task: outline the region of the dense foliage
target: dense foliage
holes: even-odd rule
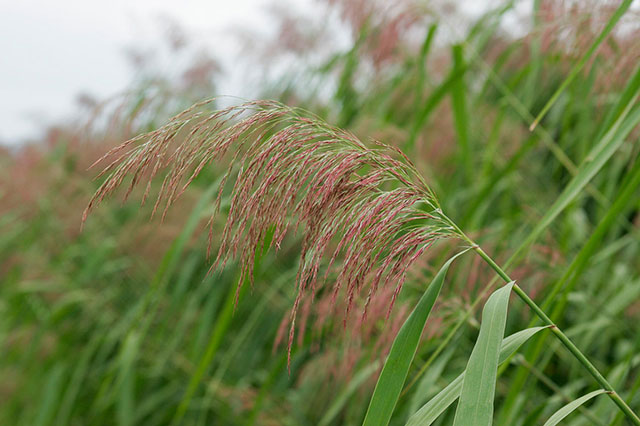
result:
[[[214,258],[208,258],[209,222],[232,154],[222,152],[183,190],[172,177],[189,177],[199,162],[180,164],[179,170],[155,170],[151,161],[139,173],[162,176],[148,187],[132,188],[131,202],[107,198],[80,229],[83,209],[106,179],[87,167],[113,147],[141,133],[163,128],[169,118],[200,99],[211,97],[211,85],[167,90],[166,81],[141,81],[127,97],[109,101],[80,124],[51,129],[43,141],[0,155],[0,401],[0,424],[24,425],[163,424],[355,425],[363,423],[384,359],[401,327],[447,259],[469,245],[468,241],[428,239],[409,269],[401,292],[394,280],[371,294],[344,288],[339,298],[330,286],[318,288],[313,297],[298,297],[299,271],[323,274],[331,259],[314,258],[311,270],[299,253],[318,248],[318,231],[308,222],[304,232],[285,232],[277,227],[289,217],[248,197],[220,196],[220,211],[211,222],[212,253],[233,244],[238,231],[224,225],[252,214],[264,218],[247,251],[209,274]],[[640,329],[640,196],[639,133],[640,39],[636,13],[627,1],[592,8],[549,1],[535,2],[522,36],[511,29],[512,3],[474,19],[467,29],[456,27],[457,15],[400,2],[395,11],[376,8],[377,2],[329,1],[352,31],[351,47],[293,68],[279,83],[265,82],[264,95],[315,113],[325,121],[350,131],[343,133],[330,125],[319,130],[354,143],[349,149],[306,152],[318,175],[332,158],[351,158],[367,180],[382,160],[361,158],[350,149],[372,138],[401,149],[429,186],[407,194],[387,185],[381,193],[357,192],[357,200],[370,209],[436,193],[438,206],[505,269],[597,367],[634,411],[640,411]],[[390,422],[402,425],[438,392],[460,379],[481,333],[482,305],[499,313],[498,298],[486,299],[497,287],[496,272],[471,253],[460,256],[446,273]],[[552,334],[540,327],[509,357],[500,354],[493,415],[496,425],[542,425],[565,404],[598,389],[598,385]],[[566,424],[624,424],[624,416],[607,397],[595,397],[565,419]],[[504,335],[541,324],[527,305],[512,297]],[[285,189],[310,163],[301,162],[295,168],[257,169],[247,179],[280,181]],[[168,194],[173,206],[163,219],[149,221],[154,205],[138,205],[147,192]],[[286,337],[294,304],[298,312],[289,368]],[[343,212],[327,209],[327,227],[340,217],[348,225],[358,210]],[[422,213],[409,202],[396,213],[410,222]],[[364,267],[334,245],[338,265]],[[453,424],[456,404],[446,408],[433,424]],[[295,56],[305,49],[286,43],[293,35],[284,33],[278,43]],[[153,154],[176,154],[164,146],[161,131]],[[206,151],[206,145],[187,145],[182,157]],[[302,120],[296,130],[318,132]],[[321,188],[304,205],[311,210]],[[187,132],[174,135],[178,142],[189,140]],[[278,251],[265,249],[275,238]],[[340,280],[340,267],[328,279]],[[528,130],[542,111],[540,124]]]

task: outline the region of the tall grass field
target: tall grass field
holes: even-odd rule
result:
[[[48,129],[39,141],[0,151],[0,424],[22,426],[75,425],[443,425],[466,426],[640,425],[640,7],[632,1],[571,1],[495,2],[482,14],[467,13],[464,6],[442,2],[324,1],[327,12],[349,41],[333,44],[331,27],[280,12],[281,30],[253,59],[258,67],[273,67],[266,57],[274,54],[295,65],[261,82],[259,101],[218,96],[211,81],[138,78],[126,94],[89,107],[76,119]]]

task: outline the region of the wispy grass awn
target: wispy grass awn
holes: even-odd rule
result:
[[[130,177],[125,199],[145,179],[147,183],[142,202],[147,199],[154,178],[162,168],[167,170],[152,212],[162,211],[163,217],[170,206],[209,163],[225,159],[228,164],[216,201],[217,212],[229,177],[234,177],[229,210],[216,257],[211,269],[221,267],[231,258],[237,258],[241,266],[239,286],[247,279],[251,280],[256,251],[268,240],[270,245],[279,248],[288,231],[302,228],[302,246],[297,277],[297,295],[292,309],[289,336],[289,353],[293,342],[296,314],[303,297],[314,298],[318,288],[328,282],[330,274],[334,273],[333,298],[343,289],[347,298],[347,314],[353,307],[354,296],[366,288],[370,298],[380,286],[395,285],[390,310],[412,263],[438,239],[453,237],[462,239],[506,282],[512,281],[503,269],[442,212],[435,195],[407,157],[396,148],[377,142],[367,146],[351,133],[335,127],[308,113],[271,101],[251,102],[217,111],[208,110],[211,101],[204,101],[179,114],[158,130],[131,139],[105,155],[111,162],[102,173],[109,175],[89,203],[83,215],[83,222],[92,209]],[[640,425],[640,420],[587,358],[516,283],[512,289],[552,331],[633,423]],[[213,240],[213,216],[210,221],[209,247]],[[329,261],[321,273],[323,258]]]

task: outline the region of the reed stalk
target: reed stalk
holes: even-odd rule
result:
[[[572,355],[587,371],[594,379],[606,392],[609,397],[633,424],[640,425],[640,418],[618,394],[610,383],[598,369],[591,363],[587,357],[528,295],[522,288],[515,284],[512,289],[516,294],[549,328],[554,335],[569,351]],[[447,218],[449,223],[472,248],[500,277],[506,284],[513,281],[505,271],[476,243],[461,230],[452,220]]]

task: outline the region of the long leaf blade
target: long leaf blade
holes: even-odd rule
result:
[[[599,389],[583,396],[569,403],[554,413],[544,425],[545,426],[554,426],[558,424],[566,417],[582,405],[591,399],[606,392],[604,389]]]
[[[444,279],[450,265],[457,257],[466,252],[466,250],[452,257],[442,267],[429,285],[416,306],[399,331],[392,346],[377,383],[364,420],[363,426],[384,426],[388,424],[398,399],[417,349],[419,341],[427,319],[443,285]]]
[[[629,103],[609,130],[590,152],[579,168],[578,172],[567,185],[553,204],[547,210],[536,226],[507,262],[507,266],[517,259],[544,231],[567,206],[580,194],[582,190],[612,156],[622,144],[627,136],[640,121],[640,108],[633,109],[637,94]]]
[[[514,282],[511,282],[494,292],[487,301],[483,310],[480,332],[476,343],[469,359],[463,383],[459,402],[454,420],[454,426],[483,426],[492,424],[493,414],[493,401],[495,392],[496,376],[500,353],[500,347],[504,336],[509,298]]]
[[[530,130],[533,130],[555,102],[561,94],[579,73],[587,62],[596,51],[600,45],[611,32],[615,26],[629,8],[631,6],[632,0],[623,1],[607,23],[605,27],[593,43],[585,54],[573,68],[565,80],[548,101],[530,126]]]
[[[409,419],[406,426],[429,426],[447,408],[459,397],[465,372],[463,372],[446,387],[424,405],[414,414]],[[532,327],[515,333],[505,338],[502,342],[499,358],[499,363],[502,363],[515,353],[521,345],[538,332],[549,327],[540,326],[542,327]]]
[[[340,412],[348,402],[352,394],[356,392],[361,385],[372,375],[374,374],[379,367],[380,362],[375,362],[366,366],[356,374],[354,376],[349,382],[345,389],[335,398],[333,402],[319,422],[317,426],[328,426]]]

